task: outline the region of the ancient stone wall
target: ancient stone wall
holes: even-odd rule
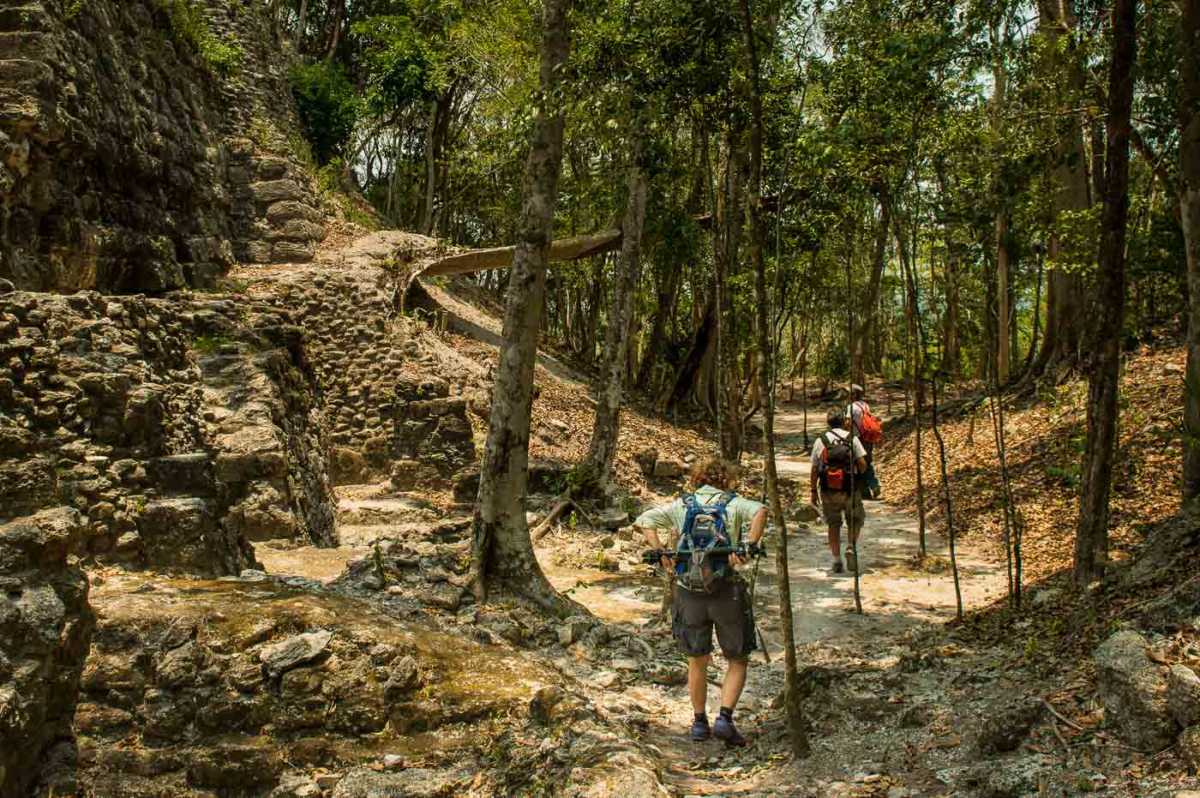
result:
[[[121,293],[210,285],[235,259],[254,262],[309,261],[324,232],[312,180],[295,152],[297,125],[286,78],[286,50],[264,17],[265,4],[245,0],[215,0],[186,4],[203,9],[197,29],[161,0],[33,0],[0,4],[0,187],[0,276],[29,291],[90,288]],[[227,48],[221,63],[197,41],[197,30]]]
[[[68,564],[68,553],[83,530],[82,517],[73,508],[59,507],[0,526],[0,796],[7,798],[33,794],[31,790],[38,777],[54,781],[52,794],[73,794],[75,752],[72,737],[73,718],[81,674],[96,620],[87,602],[88,582],[80,568]]]
[[[250,286],[251,294],[278,308],[291,310],[306,332],[306,348],[319,380],[332,446],[331,474],[336,484],[359,483],[401,472],[400,483],[446,479],[476,462],[474,435],[468,412],[469,398],[458,383],[452,384],[454,365],[436,361],[419,337],[422,325],[399,316],[399,301],[388,269],[360,262],[341,271],[291,270],[286,274],[265,275]],[[460,377],[470,384],[477,376],[467,374],[475,365],[463,360]]]
[[[149,299],[139,296],[113,298],[86,291],[69,297],[19,292],[0,296],[0,358],[10,370],[0,383],[0,513],[13,518],[65,503],[83,513],[85,530],[74,550],[80,555],[199,574],[234,574],[256,563],[248,540],[299,536],[325,546],[334,541],[333,501],[324,460],[327,449],[315,378],[304,357],[300,332],[278,311],[216,297]]]

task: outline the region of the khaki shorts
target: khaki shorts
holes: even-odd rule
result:
[[[682,653],[690,657],[703,656],[713,653],[713,628],[726,659],[746,659],[757,647],[752,608],[747,587],[740,577],[722,579],[712,593],[693,592],[676,584],[673,615],[673,633]]]
[[[860,493],[855,491],[851,503],[851,494],[844,492],[834,492],[822,490],[820,494],[823,514],[826,525],[832,530],[838,531],[842,528],[844,519],[854,533],[860,532],[864,524],[865,518],[865,512]]]

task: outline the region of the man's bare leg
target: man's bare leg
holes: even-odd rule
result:
[[[705,656],[693,657],[688,657],[688,688],[693,709],[696,714],[706,713],[707,693],[707,666],[710,660],[710,654]]]
[[[721,706],[731,709],[735,708],[746,683],[748,667],[748,658],[729,660],[728,666],[722,686]]]
[[[827,531],[829,547],[834,559],[838,561],[841,557],[840,538],[840,528],[829,527]]]

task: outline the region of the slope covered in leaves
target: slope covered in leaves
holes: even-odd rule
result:
[[[1014,500],[1024,524],[1024,567],[1026,576],[1034,581],[1071,565],[1086,427],[1087,383],[1082,379],[1073,379],[1058,386],[1042,389],[1035,395],[1006,400],[1005,406],[1007,457]],[[1114,468],[1110,546],[1114,560],[1126,559],[1154,525],[1177,513],[1180,506],[1181,429],[1185,351],[1180,347],[1139,351],[1128,357],[1122,374],[1118,449]],[[1003,557],[1003,489],[993,428],[991,403],[985,400],[962,403],[950,409],[940,426],[944,438],[956,532],[962,537],[993,544],[998,557]],[[888,428],[888,441],[878,457],[887,501],[910,509],[916,506],[916,442],[911,420],[901,420]],[[945,532],[945,519],[938,450],[927,413],[922,436],[924,502],[931,530]]]

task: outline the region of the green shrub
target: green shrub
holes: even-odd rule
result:
[[[359,103],[356,92],[340,64],[323,62],[296,66],[290,73],[292,89],[303,129],[318,164],[324,165],[341,155],[354,129],[359,110]]]
[[[177,40],[186,43],[196,51],[205,65],[212,71],[224,77],[229,77],[237,72],[244,58],[244,52],[238,44],[225,41],[214,35],[209,27],[203,6],[190,0],[155,0],[168,18],[171,29]]]

